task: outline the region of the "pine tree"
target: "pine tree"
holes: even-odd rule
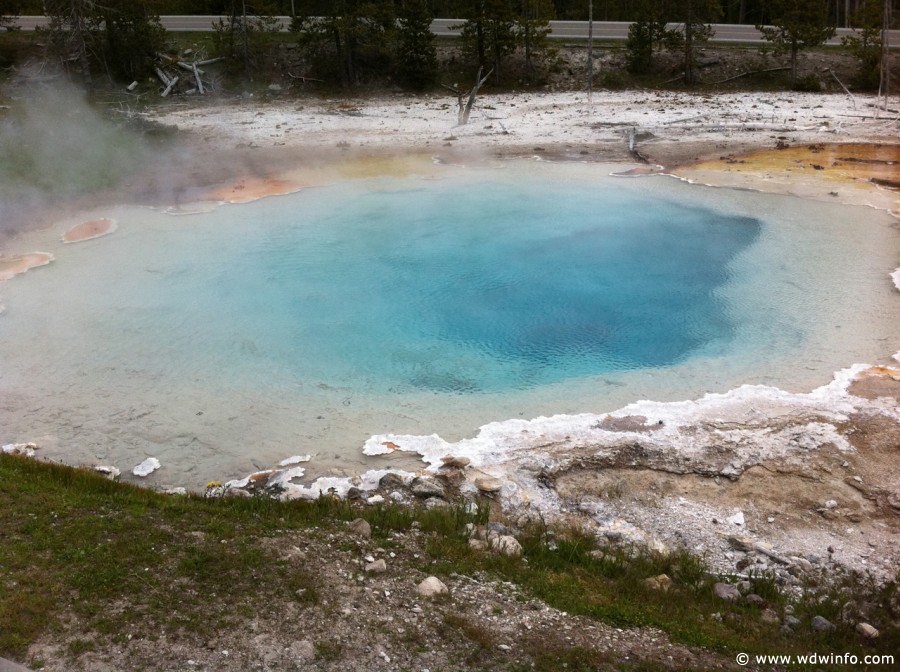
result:
[[[426,0],[404,0],[399,11],[399,25],[397,37],[397,54],[396,69],[399,80],[406,86],[414,90],[424,90],[435,83],[438,73],[438,66],[431,24],[433,17]]]
[[[478,67],[487,71],[492,69],[495,81],[500,81],[503,60],[516,49],[517,43],[515,20],[516,14],[512,4],[514,0],[467,0],[463,16],[466,20],[462,27],[461,34],[464,51],[475,61]]]
[[[830,22],[826,3],[821,0],[768,0],[766,5],[773,27],[756,26],[766,40],[772,42],[777,53],[789,52],[791,59],[791,86],[797,83],[797,72],[798,56],[801,51],[824,43],[834,35],[835,29]]]
[[[667,35],[666,28],[665,0],[638,0],[635,10],[634,21],[630,27],[626,43],[626,60],[629,71],[638,74],[652,71],[654,50],[662,44]]]
[[[854,77],[854,84],[860,88],[869,89],[877,89],[880,82],[880,73],[882,53],[881,33],[884,13],[882,0],[864,0],[850,15],[850,23],[855,29],[855,35],[841,37],[841,44],[850,51],[858,61],[859,67]]]
[[[20,11],[20,6],[21,2],[18,0],[4,0],[3,5],[0,9],[0,30],[5,29],[13,29]]]
[[[669,22],[679,22],[680,26],[666,31],[666,37],[670,48],[683,51],[684,84],[693,85],[697,82],[696,50],[711,39],[714,33],[711,23],[721,15],[721,7],[718,0],[668,0],[666,14]]]
[[[375,73],[387,73],[390,69],[396,29],[396,17],[393,2],[375,2],[363,0],[335,0],[324,13],[315,3],[307,0],[301,4],[298,0],[296,17],[292,20],[291,31],[296,31],[316,74],[326,79],[337,77],[344,86],[354,86]]]
[[[517,19],[518,38],[524,49],[525,63],[525,79],[530,82],[535,70],[534,59],[535,55],[545,52],[549,46],[550,20],[554,15],[554,9],[552,3],[547,0],[521,0],[521,7]]]

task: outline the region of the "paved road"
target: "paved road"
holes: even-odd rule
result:
[[[726,24],[716,24],[713,42],[763,42],[762,37],[754,26]],[[205,16],[162,16],[162,24],[167,30],[175,32],[203,32],[212,30],[211,23],[217,17]],[[551,21],[552,31],[550,37],[557,39],[587,39],[588,23],[580,21]],[[623,40],[627,37],[629,22],[594,22],[594,35],[596,39],[610,39]],[[456,35],[460,32],[450,27],[462,23],[461,19],[436,19],[431,26],[435,35],[446,36]],[[46,17],[24,16],[19,18],[19,24],[23,30],[33,30],[37,26],[46,25]],[[853,33],[848,29],[839,29],[837,34],[829,44],[839,44],[841,36]],[[891,44],[900,45],[900,30],[891,31]],[[286,30],[291,18],[286,16],[278,17],[282,26],[282,30]]]

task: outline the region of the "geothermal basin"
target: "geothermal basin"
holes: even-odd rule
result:
[[[151,455],[162,462],[153,483],[201,489],[208,480],[240,477],[296,455],[310,455],[305,479],[327,474],[346,475],[377,467],[417,468],[411,456],[364,457],[361,446],[373,434],[437,434],[450,441],[472,436],[487,422],[546,415],[609,412],[637,399],[678,400],[758,382],[800,392],[827,383],[835,371],[855,362],[876,362],[898,349],[899,300],[889,275],[896,265],[900,240],[892,216],[871,208],[691,184],[663,176],[632,178],[612,176],[623,166],[522,160],[469,168],[426,161],[415,171],[303,186],[293,193],[239,203],[187,204],[175,211],[115,206],[76,215],[12,241],[19,253],[42,251],[51,262],[0,284],[0,423],[3,441],[36,441],[44,456],[74,464],[110,464],[125,472]]]

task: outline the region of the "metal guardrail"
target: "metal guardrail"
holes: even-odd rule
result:
[[[187,16],[161,16],[161,23],[166,30],[174,32],[205,32],[213,30],[212,22],[225,17],[202,15],[189,15]],[[739,24],[712,24],[715,32],[712,42],[736,42],[763,43],[764,39],[755,26]],[[550,21],[551,31],[549,37],[555,39],[588,39],[588,21]],[[602,22],[594,21],[594,38],[598,40],[622,40],[626,39],[631,22]],[[435,19],[432,24],[432,31],[439,36],[455,36],[461,32],[452,28],[463,23],[464,19]],[[17,25],[21,30],[31,31],[48,24],[48,18],[41,16],[23,16],[18,19]],[[835,36],[827,43],[833,45],[840,44],[840,37],[854,34],[854,29],[838,28]],[[290,16],[277,16],[277,20],[281,31],[287,31],[291,20]],[[900,30],[891,30],[890,35],[891,44],[900,45]]]

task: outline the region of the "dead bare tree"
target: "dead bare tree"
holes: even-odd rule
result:
[[[461,126],[467,124],[472,109],[478,92],[481,87],[493,73],[493,67],[482,79],[481,75],[483,68],[480,67],[477,74],[474,85],[468,93],[461,91],[455,86],[441,85],[445,88],[455,93],[458,99],[458,125]],[[464,104],[467,94],[468,98]]]
[[[89,47],[91,36],[91,21],[96,9],[94,0],[54,0],[45,4],[45,12],[50,18],[50,30],[54,40],[58,43],[65,52],[67,59],[77,62],[86,88],[90,90],[94,86],[90,68]]]

